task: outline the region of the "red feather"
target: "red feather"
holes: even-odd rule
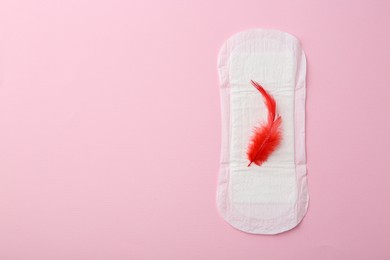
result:
[[[273,97],[265,91],[265,90],[261,85],[254,81],[251,81],[252,85],[261,93],[265,100],[265,104],[268,110],[268,117],[267,122],[260,126],[255,128],[254,133],[251,139],[250,144],[248,148],[247,155],[249,162],[248,167],[253,163],[260,166],[264,162],[268,159],[268,158],[276,149],[279,145],[281,141],[281,131],[280,126],[282,121],[280,115],[276,115],[276,103]]]

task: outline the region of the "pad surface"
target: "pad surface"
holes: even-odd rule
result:
[[[219,209],[223,217],[233,226],[243,231],[258,234],[274,234],[289,230],[297,225],[302,219],[307,211],[308,199],[306,175],[305,142],[305,90],[306,64],[305,55],[298,40],[293,36],[283,31],[256,29],[238,33],[226,41],[220,51],[218,61],[218,70],[220,78],[220,84],[222,119],[222,136],[221,161],[217,200]],[[251,80],[258,81],[275,98],[277,105],[277,113],[282,116],[282,141],[280,146],[269,158],[262,166],[253,165],[247,168],[248,161],[246,153],[253,128],[266,120],[267,113],[262,97],[250,83]]]

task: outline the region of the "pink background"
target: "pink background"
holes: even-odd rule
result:
[[[163,259],[333,259],[390,259],[390,137],[390,16],[390,1],[380,0],[354,1],[350,0],[313,1],[309,0],[228,1],[170,0],[161,1],[89,0],[46,1],[41,0],[1,0],[0,8],[0,260],[54,260]],[[229,36],[238,31],[254,27],[275,28],[295,34],[301,41],[308,59],[307,96],[307,140],[310,204],[307,216],[296,229],[277,236],[250,235],[233,229],[218,214],[215,201],[220,151],[220,115],[218,81],[216,63],[218,49]]]

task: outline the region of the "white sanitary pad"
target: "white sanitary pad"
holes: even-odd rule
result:
[[[243,231],[258,234],[274,234],[289,230],[297,226],[307,212],[308,199],[306,175],[305,142],[305,92],[306,62],[305,55],[298,40],[293,36],[282,31],[257,29],[241,32],[228,39],[221,48],[218,60],[218,70],[220,78],[220,85],[222,120],[222,137],[221,160],[217,199],[218,207],[223,217],[233,226]],[[282,141],[280,145],[262,166],[252,164],[249,168],[246,154],[249,142],[255,126],[258,126],[267,119],[267,112],[262,95],[250,84],[251,80],[258,82],[273,96],[277,104],[277,112],[282,118]]]

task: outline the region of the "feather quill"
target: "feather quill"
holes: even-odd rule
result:
[[[249,146],[247,152],[247,157],[249,161],[248,167],[253,163],[260,166],[264,162],[268,159],[268,158],[276,149],[279,145],[282,137],[280,128],[282,120],[280,115],[276,115],[276,103],[274,99],[261,85],[256,82],[252,80],[251,83],[262,95],[264,99],[265,104],[268,111],[268,116],[267,121],[258,127],[255,127],[253,135],[251,138]]]

